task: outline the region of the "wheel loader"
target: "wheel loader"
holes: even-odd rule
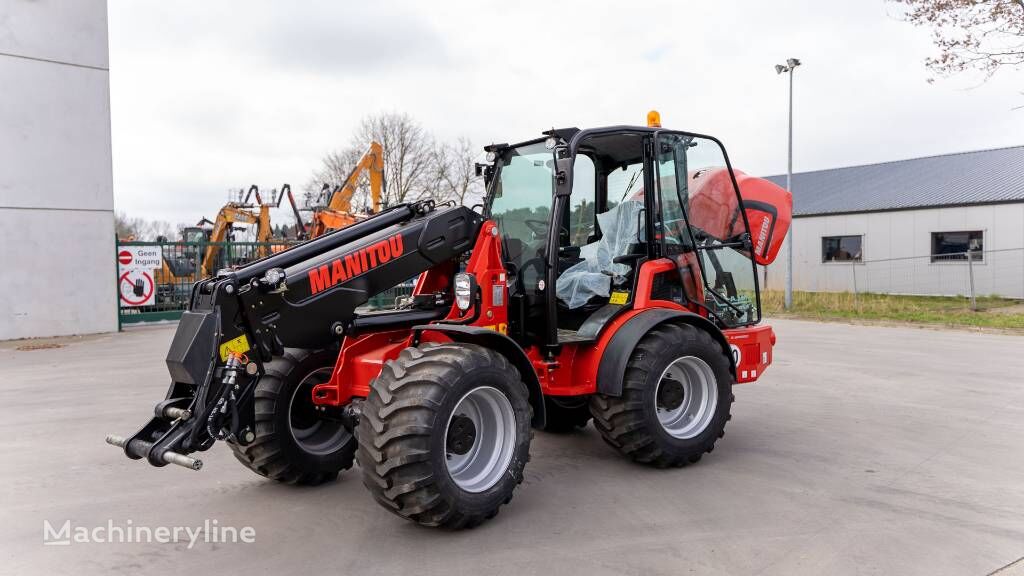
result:
[[[773,261],[791,222],[791,196],[776,185],[732,169],[722,144],[713,137],[662,128],[655,112],[645,126],[553,129],[523,143],[487,145],[487,162],[478,166],[488,188],[482,211],[425,201],[393,206],[365,219],[237,269],[224,270],[195,284],[165,360],[172,383],[150,420],[130,437],[108,436],[129,458],[201,469],[197,454],[222,440],[242,465],[269,479],[296,485],[329,482],[357,462],[365,487],[386,510],[422,525],[467,529],[495,516],[523,480],[533,428],[566,432],[592,423],[606,443],[632,461],[665,469],[693,464],[712,451],[730,418],[734,384],[756,381],[772,362],[774,331],[762,322],[756,267]],[[390,310],[367,313],[356,310],[371,297],[415,275],[415,292]]]

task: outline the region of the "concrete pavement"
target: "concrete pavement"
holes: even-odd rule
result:
[[[473,531],[453,533],[420,528],[387,513],[371,500],[354,468],[333,485],[297,489],[264,480],[238,465],[223,446],[202,455],[207,467],[197,473],[175,467],[157,469],[126,459],[102,441],[106,432],[129,433],[142,423],[166,389],[163,358],[174,330],[164,327],[70,340],[60,349],[15,351],[16,343],[0,343],[0,495],[0,574],[302,573],[455,575],[462,574],[990,574],[1024,556],[1024,336],[777,320],[776,363],[757,384],[737,386],[734,416],[716,450],[697,465],[679,470],[652,470],[629,463],[603,444],[593,428],[567,437],[536,433],[524,484],[496,519]],[[58,528],[68,519],[75,526],[200,526],[215,519],[220,526],[254,527],[257,543],[119,543],[43,546],[43,520]]]

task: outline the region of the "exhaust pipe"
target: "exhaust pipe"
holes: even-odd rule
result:
[[[167,451],[161,456],[165,463],[177,465],[197,471],[201,469],[203,465],[202,461],[182,454],[171,451]],[[137,439],[133,441],[131,450],[138,454],[145,454],[152,447],[152,443]],[[127,439],[121,436],[113,434],[106,435],[106,443],[125,449],[128,443]]]

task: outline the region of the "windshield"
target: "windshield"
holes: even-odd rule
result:
[[[510,272],[519,275],[524,289],[532,293],[544,274],[544,253],[547,236],[553,187],[553,153],[541,142],[505,150],[497,163],[498,173],[493,183],[494,188],[489,211],[489,217],[496,222],[502,235],[503,249]]]

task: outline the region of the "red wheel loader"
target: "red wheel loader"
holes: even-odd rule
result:
[[[534,428],[563,431],[593,423],[605,441],[633,461],[663,468],[692,464],[712,450],[729,420],[734,384],[755,381],[772,362],[773,331],[761,322],[757,267],[773,261],[790,224],[791,198],[786,190],[733,170],[720,142],[711,137],[649,125],[551,130],[527,142],[486,146],[488,162],[477,166],[488,186],[482,213],[460,206],[437,206],[430,201],[393,206],[368,218],[237,269],[225,270],[195,284],[166,359],[172,383],[151,420],[130,437],[108,436],[129,458],[199,469],[203,463],[194,456],[222,439],[244,466],[267,478],[295,485],[328,482],[358,461],[365,486],[386,509],[422,525],[464,529],[494,516],[522,481]],[[362,306],[373,296],[416,276],[415,292],[391,310],[367,312]]]

